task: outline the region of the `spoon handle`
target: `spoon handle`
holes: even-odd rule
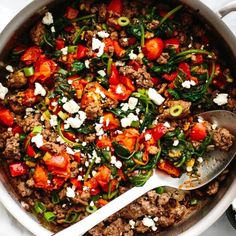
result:
[[[53,235],[56,236],[68,236],[66,235],[75,236],[79,236],[84,234],[90,229],[107,218],[132,202],[144,194],[152,189],[157,186],[152,184],[152,181],[147,181],[145,185],[141,187],[134,187],[121,195],[104,206],[98,210],[77,223]]]

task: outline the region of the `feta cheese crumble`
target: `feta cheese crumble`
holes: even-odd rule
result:
[[[73,100],[72,99],[70,100],[63,105],[63,109],[68,112],[68,113],[73,114],[78,112],[80,108],[78,104]]]
[[[132,113],[131,112],[128,116],[121,119],[121,125],[123,128],[127,128],[125,127],[131,126],[132,122],[134,121],[138,121],[139,119],[140,118]]]
[[[1,82],[0,84],[0,99],[4,100],[6,95],[8,92],[8,88],[3,86]]]
[[[134,97],[130,97],[128,101],[129,110],[130,108],[132,110],[136,108],[134,107],[136,107],[138,103],[138,99]]]
[[[179,142],[179,140],[174,140],[173,145],[174,146],[178,146]]]
[[[122,94],[123,92],[123,90],[121,86],[119,84],[116,89],[116,94]]]
[[[157,230],[157,226],[156,228],[154,220],[148,217],[144,217],[142,221],[143,225],[149,227],[150,229],[151,227],[153,231],[156,231]]]
[[[13,67],[11,65],[7,65],[6,68],[7,71],[13,73],[14,71]]]
[[[50,120],[50,125],[53,127],[57,126],[58,122],[57,121],[57,116],[55,115],[51,115]]]
[[[109,37],[109,33],[108,33],[104,31],[101,31],[96,34],[101,38],[108,38]]]
[[[73,187],[68,187],[66,188],[67,192],[66,190],[66,196],[69,198],[74,198],[75,196],[75,186],[71,186]]]
[[[106,72],[104,70],[100,70],[96,72],[102,77],[105,77],[106,76]]]
[[[228,103],[228,94],[226,93],[220,93],[216,96],[217,97],[213,99],[213,102],[217,104],[219,106],[220,106],[224,105]]]
[[[43,141],[43,137],[39,132],[38,134],[32,137],[31,142],[36,144],[37,148],[38,148],[42,147],[44,142]]]
[[[135,227],[135,221],[131,219],[130,221],[129,219],[129,224],[131,227],[131,229],[134,229]]]
[[[72,118],[74,117],[69,117],[69,118],[65,120],[65,125],[72,128],[80,128],[82,124],[83,124],[87,117],[86,118],[86,113],[82,111],[77,112],[80,114],[75,116],[77,117]]]
[[[192,87],[190,86],[195,86],[196,84],[196,82],[192,80],[187,80],[185,81],[181,84],[183,88],[191,89],[190,88]]]
[[[67,46],[61,49],[62,55],[67,55],[68,53],[68,47]]]
[[[152,135],[150,134],[146,134],[145,137],[145,141],[149,141],[152,137]]]
[[[90,61],[89,60],[85,60],[84,64],[85,62],[85,66],[88,70],[90,67]]]
[[[40,83],[36,82],[35,85],[34,95],[37,96],[37,95],[46,96],[46,91]]]
[[[50,25],[53,24],[53,17],[51,13],[50,12],[46,12],[45,15],[42,20],[42,23],[46,25]]]
[[[128,55],[131,61],[132,60],[136,60],[138,56],[137,53],[136,55],[132,49],[131,51]]]
[[[104,52],[105,44],[98,39],[97,38],[93,38],[92,41],[92,49],[93,51],[98,49],[98,51],[97,56],[100,57],[101,57]]]
[[[161,95],[154,89],[153,88],[149,88],[148,93],[148,97],[157,105],[161,105],[165,100],[165,98]]]

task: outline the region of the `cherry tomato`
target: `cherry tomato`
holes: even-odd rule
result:
[[[201,141],[205,139],[207,135],[207,130],[205,125],[203,124],[205,123],[196,123],[192,128],[190,134],[190,138],[195,141]]]

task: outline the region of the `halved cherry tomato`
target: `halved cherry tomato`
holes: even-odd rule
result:
[[[159,166],[157,167],[170,175],[175,177],[179,177],[181,173],[181,170],[178,168],[174,166],[174,165],[167,161],[161,161],[163,162],[159,162],[157,166]]]
[[[175,80],[178,74],[177,72],[174,72],[170,74],[166,74],[166,73],[162,75],[163,78],[171,82]]]
[[[107,9],[108,12],[111,12],[116,13],[120,15],[122,14],[123,8],[122,0],[111,0],[111,1],[108,6]]]
[[[121,84],[115,85],[110,85],[110,90],[115,96],[118,101],[126,101],[132,93],[132,91],[127,89],[126,86],[120,83]]]
[[[94,196],[100,193],[99,184],[95,177],[90,178],[88,181],[87,180],[84,184],[84,186],[88,187],[90,189],[90,193],[93,197]]]
[[[86,57],[88,50],[88,48],[82,45],[78,45],[77,48],[77,58],[78,60],[83,59]]]
[[[29,65],[36,62],[40,56],[42,52],[42,51],[38,46],[35,46],[28,48],[21,57],[21,61],[25,62],[26,65]]]
[[[67,6],[65,17],[70,20],[75,19],[78,15],[79,11],[76,9],[69,6]]]
[[[56,39],[56,49],[59,50],[60,50],[65,47],[65,40],[61,38],[57,38],[59,39]]]
[[[185,62],[181,62],[178,67],[180,71],[181,70],[184,74],[185,72],[185,74],[187,77],[188,79],[191,75],[190,66]]]
[[[36,154],[36,153],[33,147],[29,144],[28,146],[27,144],[26,153],[29,157],[30,157],[34,158]]]
[[[50,187],[50,185],[48,177],[48,173],[45,168],[39,165],[37,165],[34,172],[33,178],[34,182],[34,186],[37,188],[41,188],[46,189]]]
[[[192,128],[190,134],[190,138],[195,141],[201,141],[205,139],[207,135],[207,131],[206,127],[204,123],[196,123]]]
[[[115,117],[115,115],[113,113],[109,112],[105,113],[104,116],[103,127],[104,131],[108,131],[117,129],[120,125],[119,119]]]
[[[18,126],[20,125],[15,124],[12,128],[13,135],[14,134],[18,134],[16,133],[20,134],[23,134],[24,132],[22,128],[23,127]]]
[[[161,38],[155,38],[147,40],[144,46],[143,51],[144,55],[150,60],[155,60],[160,56],[162,52],[164,47],[164,43]]]
[[[155,140],[156,141],[160,139],[160,138],[166,134],[167,130],[165,126],[161,123],[159,124],[157,124],[152,130],[152,135]]]
[[[177,51],[175,52],[179,52],[180,44],[179,40],[176,38],[171,38],[164,41],[165,45],[165,48],[173,48]]]
[[[14,122],[14,117],[10,110],[5,108],[1,108],[3,109],[0,109],[0,122],[1,124],[6,126],[8,127],[12,127]]]
[[[128,38],[128,45],[130,46],[134,45],[137,41],[137,40],[134,36],[130,36],[132,37]]]
[[[201,54],[196,54],[195,56],[194,54],[194,59],[192,59],[193,63],[195,64],[199,64],[203,63],[204,59],[203,60],[203,55]]]
[[[103,149],[107,147],[112,148],[112,140],[106,135],[102,135],[104,136],[100,136],[96,143],[96,146],[101,149]]]
[[[52,179],[53,189],[55,189],[56,190],[61,188],[65,182],[65,179],[61,177],[55,176],[54,175]]]
[[[140,62],[139,64],[136,60],[131,60],[133,61],[129,61],[128,65],[133,67],[135,71],[136,69],[136,71],[140,68],[141,68]]]
[[[156,85],[160,84],[160,79],[156,78],[157,77],[152,77],[151,80],[152,81],[154,85]]]
[[[107,203],[108,205],[108,201],[104,199],[101,199],[101,198],[97,200],[97,204],[101,207],[106,205]]]
[[[111,175],[111,171],[107,166],[103,165],[104,166],[99,167],[98,171],[96,175],[94,177],[97,181],[98,183],[104,191],[107,190],[108,184],[110,180]]]
[[[109,80],[109,84],[112,85],[118,85],[120,81],[119,78],[119,72],[115,64],[113,63],[111,67],[111,74]]]
[[[114,49],[115,52],[118,57],[122,57],[125,53],[126,52],[120,45],[118,41],[113,41]]]
[[[10,173],[12,177],[20,176],[25,174],[28,173],[28,169],[27,165],[23,162],[14,162],[16,163],[11,163],[9,166]]]
[[[127,87],[126,88],[126,89],[132,92],[135,91],[135,87],[132,81],[132,80],[125,76],[120,76],[120,82]]]
[[[75,178],[71,178],[70,181],[76,188],[78,190],[82,190],[83,189],[83,185],[80,181]]]

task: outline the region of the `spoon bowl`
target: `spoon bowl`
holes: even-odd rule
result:
[[[53,235],[55,236],[64,236],[68,235],[73,236],[79,236],[84,234],[90,229],[111,215],[115,213],[135,200],[144,194],[153,189],[162,186],[167,186],[179,189],[186,190],[193,190],[201,187],[205,185],[211,181],[219,175],[229,164],[233,159],[235,155],[236,151],[236,142],[234,142],[229,151],[214,150],[206,153],[203,159],[204,160],[197,172],[197,177],[192,177],[184,173],[180,178],[174,178],[166,174],[159,170],[155,170],[152,175],[146,183],[141,187],[134,187],[129,190],[113,200],[92,214],[75,224]],[[228,111],[220,110],[215,110],[202,113],[196,116],[200,119],[207,121],[215,126],[225,128],[230,131],[233,136],[236,137],[236,116],[234,113]]]

